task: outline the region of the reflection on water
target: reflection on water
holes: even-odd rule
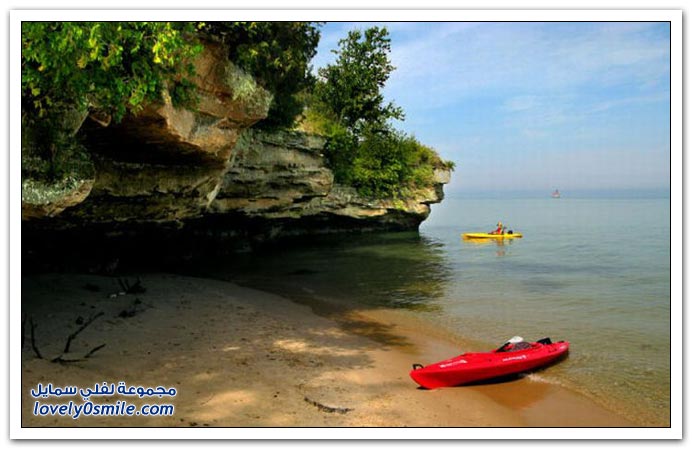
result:
[[[402,308],[430,308],[432,300],[443,296],[446,284],[450,282],[452,275],[443,244],[433,238],[422,236],[415,232],[381,233],[347,236],[325,236],[276,245],[266,249],[221,260],[210,261],[203,266],[196,266],[195,270],[205,275],[223,278],[240,284],[263,289],[291,297],[315,297],[351,303],[355,300],[363,305]]]
[[[461,240],[464,245],[473,245],[481,247],[486,246],[493,246],[497,247],[495,254],[499,257],[506,256],[507,254],[508,246],[514,243],[514,239],[471,239],[462,237]]]
[[[568,340],[573,344],[570,359],[550,369],[544,377],[581,392],[643,425],[667,426],[670,421],[670,209],[668,200],[572,199],[472,200],[450,198],[422,225],[421,233],[445,243],[455,280],[447,286],[446,296],[437,300],[440,312],[429,316],[444,328],[460,331],[488,344],[514,334],[534,338],[549,336]],[[521,225],[523,238],[510,242],[479,244],[459,239],[459,233],[481,227],[500,213],[510,221]]]

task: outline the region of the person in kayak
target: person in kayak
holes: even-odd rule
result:
[[[504,234],[503,233],[504,230],[502,222],[498,222],[497,224],[497,228],[493,231],[489,232],[489,234],[496,235]]]

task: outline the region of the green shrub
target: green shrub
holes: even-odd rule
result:
[[[406,190],[429,187],[433,184],[433,173],[438,156],[432,149],[419,143],[415,138],[395,131],[385,132],[368,132],[358,146],[357,155],[354,160],[353,167],[352,184],[358,189],[361,194],[380,198],[401,196]]]
[[[267,118],[258,124],[259,127],[270,128],[292,127],[295,119],[302,111],[304,106],[300,92],[312,87],[314,80],[310,73],[310,61],[315,54],[320,37],[319,24],[314,22],[299,22],[282,21],[278,22],[209,22],[201,25],[203,32],[220,40],[228,47],[229,59],[254,77],[260,85],[273,93],[273,100],[270,106]]]
[[[330,129],[325,147],[325,156],[327,160],[327,165],[330,167],[334,174],[335,181],[341,184],[348,185],[352,185],[354,180],[353,171],[354,173],[354,164],[357,154],[358,142],[355,136],[344,128],[334,124]]]
[[[351,31],[346,38],[339,41],[339,49],[333,52],[337,55],[336,61],[319,70],[319,78],[311,95],[306,98],[307,109],[300,124],[301,129],[324,135],[329,139],[324,153],[337,182],[355,187],[362,195],[378,198],[393,198],[404,196],[411,189],[428,187],[433,185],[435,168],[447,165],[432,149],[420,143],[413,137],[394,130],[388,122],[403,119],[403,110],[392,103],[385,103],[382,90],[394,67],[389,60],[390,40],[387,28],[372,27],[364,31]]]
[[[359,139],[343,127],[333,126],[325,148],[325,154],[329,167],[333,170],[336,182],[355,187],[361,195],[376,198],[396,198],[404,196],[412,190],[430,187],[434,182],[434,169],[439,168],[449,168],[450,164],[444,161],[429,147],[422,144],[414,137],[392,130],[366,130],[364,136]]]

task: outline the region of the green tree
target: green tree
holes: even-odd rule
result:
[[[221,39],[229,49],[229,59],[255,77],[261,85],[273,93],[274,98],[269,110],[267,119],[263,120],[258,126],[271,128],[282,127],[292,127],[295,119],[303,110],[304,100],[300,93],[312,87],[314,80],[310,73],[311,69],[310,62],[315,54],[320,37],[319,24],[312,22],[213,22],[204,24],[203,30],[207,33]]]
[[[192,75],[193,69],[189,60],[203,48],[196,41],[193,23],[159,22],[22,22],[22,104],[24,113],[43,118],[62,113],[64,109],[93,107],[112,114],[119,120],[129,110],[137,112],[145,101],[158,100],[164,88],[190,87],[186,76]]]
[[[188,23],[153,22],[22,22],[22,40],[21,71],[23,142],[22,153],[25,160],[46,161],[47,164],[34,163],[37,174],[56,179],[69,173],[79,160],[89,160],[85,149],[80,146],[74,135],[88,111],[97,111],[111,116],[118,122],[126,113],[139,111],[147,101],[160,100],[163,91],[167,88],[175,100],[192,103],[194,99],[193,88],[189,78],[194,70],[189,60],[202,49],[195,38],[194,24]],[[23,164],[23,169],[30,170],[31,163]]]
[[[338,57],[335,63],[322,68],[318,72],[321,79],[316,88],[315,94],[321,102],[331,109],[339,122],[358,135],[366,128],[385,130],[388,120],[393,119],[402,120],[404,116],[402,109],[391,103],[384,104],[382,89],[395,67],[391,63],[389,57],[391,42],[386,28],[373,27],[362,32],[358,30],[350,31],[347,37],[339,41],[339,50],[332,50]]]
[[[391,44],[386,28],[373,27],[363,31],[351,31],[345,39],[340,40],[335,63],[320,69],[314,93],[308,102],[303,129],[321,132],[328,138],[324,153],[337,182],[355,187],[361,195],[379,198],[405,197],[413,190],[432,186],[436,168],[454,168],[451,164],[441,160],[434,150],[422,144],[414,137],[394,129],[390,123],[392,119],[402,120],[404,116],[402,109],[390,102],[385,104],[382,90],[394,68],[389,59]]]

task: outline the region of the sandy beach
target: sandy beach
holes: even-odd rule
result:
[[[428,391],[418,388],[408,375],[412,362],[430,362],[465,352],[456,341],[392,310],[339,309],[317,304],[305,305],[271,294],[221,281],[166,274],[151,274],[140,276],[145,292],[119,295],[122,289],[114,277],[67,274],[26,275],[22,280],[22,309],[27,321],[22,351],[22,425],[26,427],[61,426],[292,427],[408,427],[552,427],[626,427],[634,424],[567,388],[535,381],[529,376],[514,381]],[[175,397],[93,397],[93,402],[114,404],[118,399],[133,404],[173,404],[176,412],[171,416],[94,417],[33,416],[36,399],[30,393],[39,383],[87,388],[104,382],[117,384],[175,387]],[[69,335],[79,329],[89,318],[104,312],[74,338],[64,359],[80,358],[99,345],[106,346],[79,362],[57,363],[50,361],[62,353]],[[28,316],[35,323],[34,342],[43,358],[38,358],[32,348]],[[66,404],[70,398],[38,398],[41,404]],[[73,401],[84,403],[79,394]]]

